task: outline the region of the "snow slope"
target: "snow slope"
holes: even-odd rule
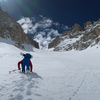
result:
[[[0,43],[0,100],[100,100],[100,53],[100,49],[99,45],[97,50],[96,46],[92,48],[89,48],[83,51],[78,51],[58,52],[54,52],[49,50],[45,50],[43,51],[34,49],[34,52],[29,51],[28,52],[32,54],[34,56],[31,60],[33,64],[33,71],[37,73],[31,74],[22,74],[17,71],[13,72],[10,75],[9,72],[10,70],[17,69],[17,62],[21,60],[23,58],[20,54],[20,52],[26,53],[27,51],[25,51],[20,50],[12,45],[4,43]]]

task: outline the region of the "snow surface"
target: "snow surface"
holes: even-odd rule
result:
[[[27,51],[23,51],[10,44],[2,43],[0,43],[0,100],[100,100],[100,51],[100,47],[94,46],[96,47],[89,48],[83,51],[74,51],[74,50],[66,52],[54,52],[50,50],[38,50],[34,49],[32,53],[32,51],[28,52],[32,54],[34,56],[31,60],[33,64],[33,70],[34,74],[22,74],[18,72],[20,71],[11,72],[13,73],[9,74],[9,71],[16,69],[17,69],[17,62],[24,58],[20,55],[20,52],[26,53]]]

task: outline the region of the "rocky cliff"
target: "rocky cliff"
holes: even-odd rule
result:
[[[97,44],[99,44],[100,38],[100,20],[99,20],[95,22],[93,22],[89,21],[84,24],[84,30],[80,25],[76,24],[72,27],[71,31],[67,31],[58,36],[49,44],[48,48],[54,48],[54,51],[64,51],[62,50],[67,51],[74,49],[77,50],[83,50],[89,47],[89,46],[93,46]]]
[[[8,39],[9,37],[13,42],[14,40],[15,44],[13,44],[19,48],[24,49],[23,43],[24,44],[26,44],[31,45],[37,48],[39,48],[39,46],[37,42],[35,41],[30,37],[28,36],[30,35],[25,34],[21,26],[9,15],[7,14],[9,13],[4,12],[0,7],[0,37]]]

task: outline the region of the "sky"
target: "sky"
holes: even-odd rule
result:
[[[35,40],[40,43],[40,48],[47,48],[49,43],[58,35],[59,35],[64,32],[71,29],[72,26],[76,23],[82,26],[83,27],[85,22],[90,21],[96,21],[100,18],[100,14],[99,12],[100,8],[99,3],[100,5],[100,1],[98,0],[0,0],[0,4],[1,8],[10,14],[22,27],[25,33],[28,34]]]
[[[63,32],[67,30],[71,30],[70,29],[69,27],[62,24],[60,24],[57,22],[52,22],[54,21],[49,18],[45,17],[41,15],[37,18],[39,18],[38,21],[33,17],[32,18],[28,17],[24,17],[17,21],[22,27],[25,33],[30,35],[33,39],[37,41],[39,44],[40,49],[44,49],[48,48],[48,44],[58,35],[59,35]]]
[[[82,27],[86,21],[97,21],[100,17],[100,12],[99,14],[100,5],[99,7],[100,1],[100,0],[0,0],[1,2],[0,1],[0,6],[10,14],[15,20],[19,20],[21,16],[28,17],[39,17],[37,16],[42,15],[51,19],[56,22],[59,22],[60,24],[69,25],[67,26],[71,27],[76,23],[80,24]]]

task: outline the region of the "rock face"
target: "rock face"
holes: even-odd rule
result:
[[[19,48],[25,49],[24,48],[23,44],[26,44],[31,45],[37,48],[39,48],[39,46],[37,42],[35,41],[30,37],[28,36],[30,35],[25,34],[21,26],[9,15],[7,14],[9,13],[4,12],[0,7],[0,37],[4,38],[8,39],[6,38],[11,38],[11,40],[12,40],[16,43],[14,45],[18,47]]]
[[[100,39],[100,20],[99,20],[95,22],[93,22],[89,21],[84,24],[84,31],[82,27],[79,26],[81,25],[76,24],[72,27],[71,31],[67,31],[63,33],[59,36],[58,36],[49,44],[48,48],[54,48],[54,51],[64,51],[62,50],[67,51],[74,49],[77,50],[83,50],[89,47],[89,46],[93,46],[99,43]]]

